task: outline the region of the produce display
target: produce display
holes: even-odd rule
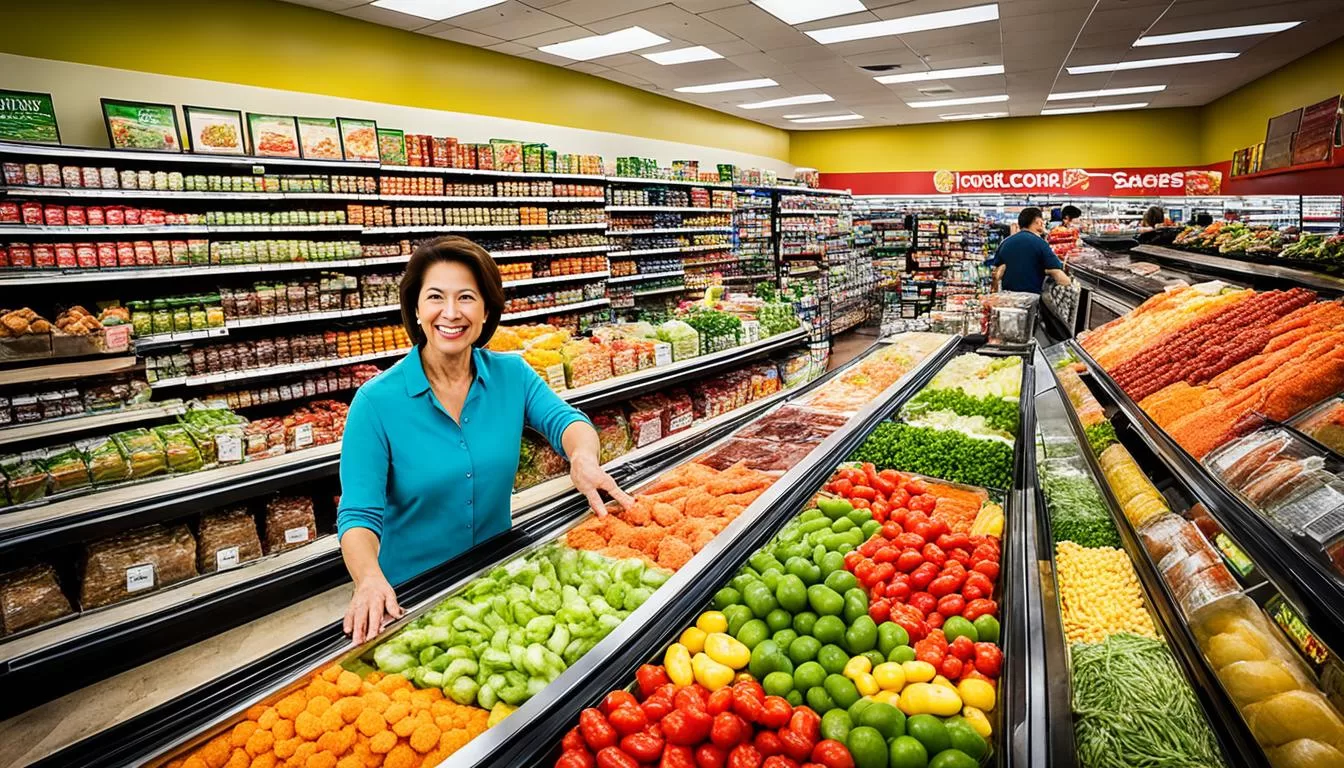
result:
[[[871,401],[945,343],[948,339],[946,335],[927,333],[907,333],[897,336],[894,340],[847,370],[843,374],[828,382],[802,402],[810,408],[838,413],[848,413],[856,411]]]
[[[1302,262],[1320,271],[1335,272],[1344,267],[1344,236],[1305,232],[1299,233],[1293,228],[1280,231],[1265,225],[1250,225],[1239,222],[1218,221],[1206,227],[1188,226],[1177,235],[1174,241],[1175,247],[1227,256],[1266,259],[1278,258]]]
[[[1056,543],[1073,542],[1084,548],[1120,548],[1121,541],[1101,493],[1091,475],[1081,468],[1077,468],[1064,459],[1047,459],[1038,462],[1038,475],[1041,489],[1045,497],[1053,538]]]
[[[1152,418],[1192,455],[1200,459],[1217,447],[1258,427],[1261,417],[1285,422],[1313,405],[1344,390],[1344,307],[1337,302],[1313,302],[1314,294],[1303,289],[1263,292],[1225,289],[1219,282],[1175,288],[1152,298],[1133,311],[1081,337],[1083,347]]]
[[[1056,545],[1055,560],[1057,582],[1066,641],[1071,645],[1078,643],[1098,643],[1115,634],[1126,633],[1156,638],[1157,633],[1129,556],[1122,550],[1109,547],[1088,548],[1069,541],[1062,541]]]
[[[1006,443],[970,437],[959,431],[887,422],[879,425],[850,458],[854,461],[871,462],[883,469],[913,472],[965,484],[1004,489],[1011,485],[1013,448]]]
[[[1117,443],[1110,446],[1098,458],[1105,478],[1126,517],[1135,529],[1140,529],[1153,518],[1170,512],[1168,504],[1123,445]]]

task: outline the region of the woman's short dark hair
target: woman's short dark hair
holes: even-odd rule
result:
[[[1143,225],[1150,227],[1159,227],[1165,222],[1165,212],[1160,206],[1151,206],[1146,211],[1143,217]]]
[[[1077,219],[1081,217],[1082,213],[1081,209],[1073,205],[1067,205],[1063,207],[1061,214],[1064,219]]]
[[[1021,210],[1018,217],[1018,224],[1021,229],[1026,229],[1030,227],[1036,219],[1043,218],[1041,208],[1032,206],[1033,207],[1027,207]]]
[[[419,295],[427,272],[434,264],[449,262],[462,264],[472,271],[486,308],[486,315],[480,336],[472,345],[483,348],[490,340],[498,325],[504,310],[505,300],[501,276],[493,259],[485,249],[471,240],[457,236],[445,236],[420,244],[410,258],[399,286],[403,324],[414,345],[423,347],[427,339],[416,318]]]

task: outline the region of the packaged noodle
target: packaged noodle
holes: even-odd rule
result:
[[[23,630],[49,622],[72,613],[70,602],[59,586],[54,568],[48,564],[39,564],[0,574],[0,636],[12,635]]]

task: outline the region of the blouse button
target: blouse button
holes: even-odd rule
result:
[[[468,499],[467,504],[469,506],[473,504],[473,500],[472,499]]]
[[[461,441],[460,443],[460,447],[465,448],[467,447],[465,441]]]
[[[466,478],[468,478],[468,479],[472,477],[472,473],[471,472],[467,472],[466,474]]]
[[[465,417],[463,419],[463,423],[469,423],[470,419]]]

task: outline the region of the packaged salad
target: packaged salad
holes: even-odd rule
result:
[[[607,408],[592,415],[591,419],[599,437],[600,443],[600,463],[605,464],[630,451],[633,445],[629,425],[620,408]]]
[[[19,505],[37,500],[46,496],[48,487],[48,474],[32,455],[26,454],[0,458],[0,472],[3,476],[10,505]]]
[[[130,464],[131,479],[140,479],[168,472],[168,465],[163,444],[153,432],[142,428],[138,428],[114,434],[113,438]]]
[[[164,447],[169,470],[176,473],[197,471],[204,465],[203,458],[192,437],[185,427],[179,424],[156,426],[153,431],[162,443]]]
[[[82,453],[72,445],[50,448],[43,462],[50,479],[50,493],[56,494],[87,487],[92,484],[88,467]]]
[[[77,442],[77,447],[83,452],[93,484],[98,487],[119,483],[129,479],[131,475],[130,465],[117,443],[109,435]]]

